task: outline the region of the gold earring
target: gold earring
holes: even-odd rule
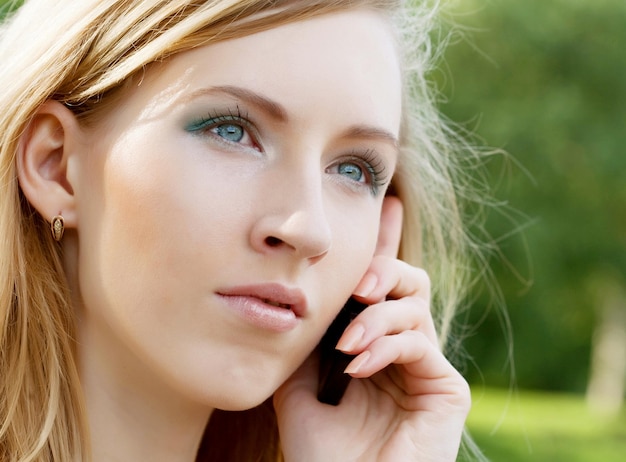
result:
[[[64,218],[60,215],[56,215],[58,216],[53,217],[51,223],[51,230],[53,238],[58,242],[62,239],[64,232]]]

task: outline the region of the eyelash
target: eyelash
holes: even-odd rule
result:
[[[375,151],[370,149],[363,152],[354,151],[346,157],[338,160],[333,165],[334,168],[344,163],[353,163],[363,170],[363,174],[367,177],[365,183],[350,180],[359,185],[367,186],[373,195],[377,196],[381,187],[383,187],[387,182],[386,168],[383,161],[376,155]]]
[[[354,151],[333,163],[329,169],[334,168],[339,168],[340,164],[352,163],[358,166],[366,177],[366,181],[362,183],[361,181],[347,179],[357,187],[367,187],[373,196],[377,196],[381,187],[383,187],[387,182],[386,168],[383,161],[377,156],[374,150],[370,149],[363,151]],[[256,132],[253,124],[249,121],[247,113],[241,111],[238,105],[234,111],[230,109],[224,113],[220,113],[216,111],[194,121],[186,127],[186,130],[192,133],[202,134],[223,124],[231,122],[235,125],[240,125],[244,132],[244,136],[249,136],[254,145],[253,149],[257,150],[261,150],[258,146]],[[228,146],[236,146],[242,144],[237,141],[231,141],[215,133],[210,133],[211,137]]]
[[[247,113],[243,113],[238,105],[234,111],[230,109],[223,113],[220,113],[216,111],[194,121],[186,127],[186,130],[192,133],[204,134],[211,130],[229,122],[233,125],[239,125],[243,130],[244,136],[248,135],[254,145],[253,149],[260,150],[258,146],[257,139],[253,124],[249,121]],[[229,140],[214,133],[210,133],[211,136],[220,142],[229,146],[238,145],[242,145],[242,143]]]

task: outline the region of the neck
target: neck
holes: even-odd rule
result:
[[[110,351],[115,342],[108,342],[95,332],[79,332],[79,364],[90,428],[93,462],[128,462],[142,460],[154,462],[193,462],[204,430],[212,409],[185,399],[171,387],[156,378],[141,360],[127,352]]]

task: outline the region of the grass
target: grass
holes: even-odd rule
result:
[[[615,417],[604,417],[589,412],[583,396],[523,391],[513,391],[486,389],[475,392],[474,405],[468,421],[468,427],[475,440],[492,462],[622,462],[626,461],[626,411]]]

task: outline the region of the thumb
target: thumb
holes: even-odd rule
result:
[[[311,401],[316,402],[319,362],[319,358],[317,352],[313,352],[302,364],[276,391],[273,398],[274,407],[278,415],[282,414],[286,408],[296,405],[300,406],[307,401]]]

